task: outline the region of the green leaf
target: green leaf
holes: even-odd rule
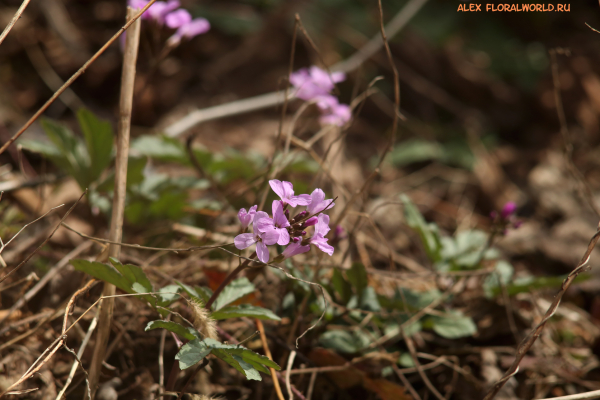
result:
[[[280,370],[279,366],[268,358],[255,353],[250,350],[240,346],[234,345],[227,345],[212,339],[196,339],[191,341],[183,346],[175,358],[179,361],[181,369],[186,369],[196,364],[209,354],[211,353],[229,364],[237,370],[245,375],[247,379],[261,380],[261,378],[257,371],[268,373],[267,367],[271,367],[276,370]]]
[[[390,162],[396,166],[401,167],[418,162],[434,160],[442,160],[444,157],[444,151],[438,142],[431,142],[419,139],[413,139],[398,144],[390,154]]]
[[[511,280],[513,276],[514,272],[514,267],[509,263],[503,260],[499,260],[496,264],[494,268],[494,272],[487,277],[484,281],[483,286],[484,292],[487,298],[492,298],[501,293],[501,285],[507,286]]]
[[[357,353],[366,348],[373,340],[363,332],[354,330],[352,331],[340,330],[338,329],[325,332],[319,337],[319,342],[323,347],[330,348],[342,353]]]
[[[222,320],[231,318],[244,317],[250,317],[263,320],[273,320],[278,321],[282,319],[270,310],[261,307],[245,304],[242,305],[225,307],[219,310],[212,313],[212,318],[216,320]]]
[[[113,138],[114,136],[110,122],[99,120],[91,111],[84,109],[80,109],[77,114],[77,117],[86,142],[87,150],[91,163],[89,174],[90,181],[94,181],[98,179],[103,171],[107,168],[110,163],[112,158]]]
[[[154,320],[156,321],[150,321],[146,327],[145,331],[162,328],[172,332],[185,339],[190,340],[201,339],[201,337],[197,330],[191,327],[186,327],[180,324],[170,321]]]
[[[154,292],[153,286],[143,271],[140,267],[128,264],[124,265],[114,258],[110,256],[109,260],[114,267],[133,284],[134,283],[139,283],[148,292]]]
[[[89,168],[89,156],[82,142],[77,139],[70,129],[49,119],[42,119],[41,125],[48,137],[60,152],[66,161],[61,167],[76,180],[82,189],[87,188],[92,181]]]
[[[173,285],[168,285],[158,290],[160,294],[158,295],[159,299],[159,305],[162,307],[166,307],[176,301],[180,296],[178,293],[180,292],[181,288],[177,285],[171,284]]]
[[[242,277],[232,281],[229,285],[228,284],[217,298],[213,305],[213,310],[218,310],[229,304],[230,304],[246,295],[251,293],[255,291],[255,287],[246,277]]]
[[[79,259],[75,259],[70,261],[76,270],[84,272],[96,278],[112,284],[118,288],[128,293],[132,293],[131,282],[123,276],[111,266],[99,262],[95,262]]]
[[[333,268],[333,275],[331,279],[331,283],[334,289],[339,295],[342,301],[342,304],[346,305],[350,299],[352,295],[352,287],[337,268]]]
[[[420,237],[428,257],[432,262],[436,262],[440,260],[441,242],[440,236],[436,224],[427,224],[424,218],[418,209],[406,195],[401,195],[400,198],[404,205],[404,213],[407,224],[413,229],[416,230]]]
[[[176,162],[186,165],[190,165],[185,147],[181,141],[163,136],[145,135],[133,140],[130,147],[133,154],[140,154],[155,159],[166,162]]]
[[[471,317],[465,316],[460,311],[451,311],[446,317],[435,316],[431,316],[430,320],[433,325],[433,330],[439,335],[449,339],[453,339],[471,336],[477,332],[477,328]]]

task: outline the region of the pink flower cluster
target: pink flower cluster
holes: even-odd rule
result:
[[[330,94],[336,83],[344,81],[346,77],[344,73],[340,72],[335,72],[331,74],[313,65],[310,69],[305,68],[298,70],[290,75],[290,83],[294,86],[295,92],[295,96],[306,101],[315,101],[322,114],[320,120],[323,125],[329,124],[342,126],[350,120],[351,116],[351,110],[349,106],[345,104],[340,104],[337,98]]]
[[[207,32],[210,28],[210,24],[206,19],[202,18],[192,19],[191,15],[187,10],[179,8],[180,4],[179,0],[169,0],[166,2],[162,1],[158,1],[153,4],[148,9],[142,16],[141,19],[152,20],[160,26],[166,25],[169,28],[177,30],[169,39],[168,42],[173,45],[178,44],[183,38],[190,39],[196,36]],[[140,9],[147,5],[148,0],[128,0],[128,5],[133,8]]]
[[[335,206],[333,199],[325,199],[325,193],[320,189],[315,189],[311,195],[305,194],[295,195],[291,182],[275,180],[270,180],[269,183],[273,191],[281,198],[272,202],[272,218],[265,211],[257,211],[256,205],[247,210],[243,208],[238,212],[238,218],[244,231],[252,224],[253,233],[243,233],[235,237],[234,244],[240,251],[256,243],[256,251],[258,259],[264,263],[268,263],[270,256],[268,246],[276,244],[288,247],[276,258],[276,262],[280,262],[286,259],[309,251],[311,244],[331,256],[334,250],[325,237],[330,230],[329,225],[329,216],[321,213]],[[298,206],[307,206],[306,210],[302,211],[291,217],[290,209]],[[307,233],[305,229],[314,225],[314,234],[310,237],[306,237]]]

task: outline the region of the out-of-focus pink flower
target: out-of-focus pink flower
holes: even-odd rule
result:
[[[151,5],[142,16],[141,18],[146,19],[150,19],[156,21],[160,25],[164,25],[166,15],[180,6],[179,0],[170,0],[166,2],[162,1],[158,1]],[[148,1],[146,0],[128,0],[128,5],[133,8],[137,9],[141,9],[147,5]]]
[[[261,231],[267,231],[273,229],[280,235],[276,244],[282,245],[286,245],[290,242],[290,238],[288,230],[286,228],[290,226],[290,224],[287,218],[284,213],[283,208],[282,202],[278,200],[273,200],[272,206],[273,218],[264,218],[255,226]]]
[[[244,249],[256,243],[256,248],[257,258],[264,263],[268,263],[270,257],[267,245],[273,245],[278,241],[280,234],[273,229],[270,229],[263,232],[260,232],[257,226],[263,218],[269,218],[266,212],[260,211],[254,215],[253,228],[253,233],[244,233],[239,235],[234,238],[234,243],[237,249]]]
[[[252,222],[256,213],[257,207],[257,205],[253,205],[247,212],[245,208],[240,209],[238,213],[238,218],[243,229],[246,229]]]
[[[310,244],[317,246],[320,250],[326,253],[331,256],[334,251],[333,247],[326,242],[329,240],[324,237],[330,231],[329,224],[329,216],[325,214],[320,214],[318,217],[318,221],[315,227],[315,231],[313,236],[309,240]]]
[[[179,43],[183,38],[188,40],[198,35],[208,32],[210,29],[210,24],[207,19],[201,18],[196,18],[183,25],[178,28],[174,35],[173,35],[167,40],[171,45]]]
[[[167,14],[164,19],[166,26],[172,29],[177,29],[184,25],[189,24],[192,20],[192,16],[187,10],[183,9],[178,9]]]
[[[351,118],[351,110],[349,106],[345,104],[340,104],[337,97],[330,95],[325,95],[317,98],[317,105],[322,113],[320,120],[321,124],[327,125],[344,126]]]
[[[291,182],[275,180],[270,180],[269,183],[272,189],[281,199],[284,204],[288,204],[292,207],[301,206],[308,206],[312,200],[311,196],[304,194],[296,196],[294,194],[293,186]]]
[[[296,90],[295,94],[298,98],[309,101],[317,97],[329,94],[333,89],[335,84],[346,79],[344,72],[335,72],[331,74],[313,65],[310,69],[304,68],[295,72],[290,75],[290,82]]]
[[[308,205],[307,210],[310,214],[314,214],[318,213],[322,211],[331,209],[336,204],[330,199],[325,200],[325,193],[320,188],[316,188],[311,194],[311,203]]]
[[[512,215],[514,214],[517,208],[517,206],[515,202],[507,202],[504,206],[500,214],[501,218],[503,219],[507,219]]]
[[[294,238],[294,239],[286,248],[282,253],[283,259],[284,260],[293,256],[307,252],[311,249],[309,245],[302,245],[301,242],[301,238]]]

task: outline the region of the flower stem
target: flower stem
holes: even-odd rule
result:
[[[221,284],[214,292],[205,305],[205,309],[210,310],[211,306],[226,286],[242,271],[247,268],[250,262],[257,256],[256,252],[253,252],[248,259],[247,259],[227,276]]]

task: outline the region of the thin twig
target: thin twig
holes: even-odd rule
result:
[[[22,297],[10,308],[6,314],[0,321],[1,326],[10,316],[13,312],[21,307],[35,296],[45,285],[65,267],[66,267],[71,259],[76,257],[91,247],[92,242],[84,242],[68,253],[53,267]]]
[[[177,397],[177,400],[180,400],[182,396],[185,392],[198,372],[202,369],[207,366],[209,362],[208,358],[204,358],[202,361],[196,368],[190,376],[186,383]]]
[[[46,216],[51,212],[65,205],[63,204],[57,206],[52,208],[42,215],[31,222],[30,222],[26,224],[14,235],[11,238],[8,242],[5,243],[4,244],[0,238],[0,255],[5,248],[5,247],[9,245],[21,232],[29,226],[42,219]]]
[[[75,233],[84,238],[100,243],[113,244],[122,247],[134,248],[143,250],[160,251],[175,252],[173,253],[184,252],[191,252],[201,250],[220,248],[224,246],[229,246],[234,244],[232,243],[221,244],[206,246],[193,246],[185,248],[163,248],[143,246],[142,245],[125,243],[118,241],[113,241],[105,239],[90,236],[78,231],[71,227],[67,224],[63,222],[62,225],[69,230]]]
[[[556,397],[544,399],[537,399],[540,400],[584,400],[595,399],[600,398],[600,390],[595,390],[597,391],[585,392],[587,393],[582,393],[571,395]]]
[[[18,270],[25,264],[51,239],[62,223],[70,214],[79,203],[85,194],[87,194],[87,188],[86,190],[73,205],[65,214],[60,221],[45,240],[31,253],[18,265],[12,270],[0,279],[0,283],[1,283]]]
[[[99,313],[97,313],[91,322],[87,332],[76,355],[70,348],[68,348],[65,343],[64,347],[75,355],[76,359],[73,364],[66,382],[64,386],[61,390],[57,396],[55,400],[61,400],[65,394],[76,372],[79,365],[81,365],[81,358],[96,326],[99,318]],[[91,397],[91,390],[89,384],[89,379],[87,371],[81,366],[86,376],[86,379],[88,395]]]
[[[3,44],[2,43],[8,34],[15,24],[19,19],[25,10],[27,6],[31,0],[24,0],[23,2],[9,23],[0,35],[0,44]]]
[[[127,33],[125,44],[120,99],[120,113],[119,117],[117,151],[116,155],[114,192],[109,239],[114,242],[120,242],[122,238],[122,230],[125,204],[131,116],[139,41],[141,21],[135,19],[140,15],[133,9],[128,7],[127,16],[128,22],[131,26]],[[91,400],[94,397],[100,377],[100,372],[104,358],[110,332],[114,303],[114,299],[108,299],[100,309],[100,314],[98,334],[89,373],[90,384],[92,392]],[[104,282],[103,296],[110,296],[115,294],[116,288],[112,283]],[[118,258],[120,253],[120,245],[110,244],[108,251],[109,256]]]
[[[510,367],[503,376],[487,393],[484,400],[489,400],[493,399],[508,380],[518,372],[520,363],[540,335],[547,322],[556,312],[564,294],[578,275],[585,270],[590,258],[592,252],[597,243],[600,238],[600,224],[598,230],[591,239],[584,255],[575,269],[565,278],[559,291],[540,322],[523,340],[519,346],[516,353],[515,359]]]
[[[411,338],[408,337],[403,329],[401,329],[402,335],[407,346],[416,368],[421,378],[425,384],[434,396],[440,400],[445,400],[444,396],[435,388],[425,373],[418,359],[416,350],[413,343]]]
[[[148,8],[154,4],[156,0],[151,0],[131,19],[88,60],[74,75],[69,78],[61,88],[53,94],[51,98],[28,120],[19,131],[0,148],[0,155],[26,130],[38,119],[41,115],[77,78],[82,75],[93,62],[113,43],[117,40],[119,36],[135,22]]]
[[[289,397],[289,400],[293,400],[294,398],[291,388],[291,384],[289,371],[290,371],[297,353],[295,352],[297,351],[292,350],[289,356],[286,371],[285,379],[287,392]]]

